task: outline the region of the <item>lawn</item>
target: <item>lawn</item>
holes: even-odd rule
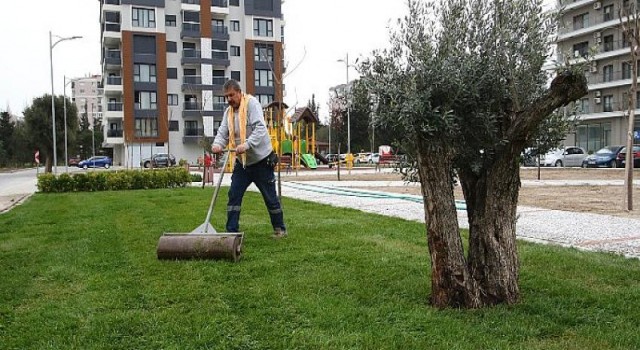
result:
[[[189,232],[203,222],[212,189],[189,188],[185,189],[90,193],[36,194],[24,204],[0,216],[0,349],[563,349],[640,349],[639,315],[640,305],[640,261],[609,255],[520,242],[522,303],[482,310],[437,310],[428,306],[430,265],[423,224],[289,199],[283,200],[290,237],[273,241],[266,209],[259,194],[247,193],[240,222],[246,235],[243,261],[237,264],[221,261],[157,261],[154,251],[159,237],[164,232]],[[224,227],[225,189],[214,212],[213,224],[220,231]]]

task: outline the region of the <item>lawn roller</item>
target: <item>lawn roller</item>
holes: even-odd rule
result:
[[[189,233],[165,233],[160,237],[157,248],[157,259],[228,259],[238,263],[242,253],[243,233],[235,232],[231,233],[217,232],[210,222],[211,216],[221,185],[226,163],[229,158],[229,154],[236,150],[227,150],[224,156],[219,177],[204,223]]]

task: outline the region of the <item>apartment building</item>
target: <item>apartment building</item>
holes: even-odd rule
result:
[[[562,14],[557,33],[557,59],[561,62],[576,62],[593,55],[591,63],[585,71],[588,82],[589,93],[576,103],[576,107],[581,113],[581,123],[575,134],[569,135],[565,141],[566,145],[576,145],[595,152],[600,148],[609,145],[626,144],[626,135],[628,127],[628,117],[629,91],[632,79],[632,69],[629,43],[620,24],[619,11],[622,6],[628,9],[629,1],[611,0],[594,1],[590,0],[559,0],[556,5]],[[640,131],[638,119],[640,101],[636,108],[635,131]]]
[[[105,131],[104,147],[113,148],[114,163],[129,167],[140,167],[140,160],[155,153],[168,152],[193,164],[203,153],[203,140],[212,140],[221,122],[226,104],[222,91],[223,84],[230,78],[238,80],[245,91],[255,96],[265,105],[275,100],[282,101],[283,53],[284,23],[280,0],[101,0],[100,16],[102,36],[103,108]]]
[[[86,113],[90,125],[93,126],[96,119],[102,118],[102,90],[101,92],[102,78],[100,75],[92,75],[90,76],[77,78],[67,79],[71,86],[72,93],[71,98],[77,108],[79,118]]]

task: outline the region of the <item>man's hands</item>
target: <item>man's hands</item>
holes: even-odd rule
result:
[[[244,143],[239,145],[236,148],[236,154],[240,154],[239,155],[243,154],[247,151],[249,147]]]
[[[214,144],[212,147],[212,153],[217,154],[222,153],[223,149],[220,145],[218,145]]]
[[[235,153],[239,155],[244,154],[249,148],[247,144],[241,144],[236,147]],[[212,153],[217,154],[222,153],[223,151],[223,147],[219,145],[215,144],[213,145],[212,146]]]

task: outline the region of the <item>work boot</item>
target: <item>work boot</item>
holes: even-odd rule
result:
[[[287,236],[287,231],[281,228],[276,228],[275,230],[274,228],[274,233],[272,237],[272,238],[277,239],[283,238]]]

